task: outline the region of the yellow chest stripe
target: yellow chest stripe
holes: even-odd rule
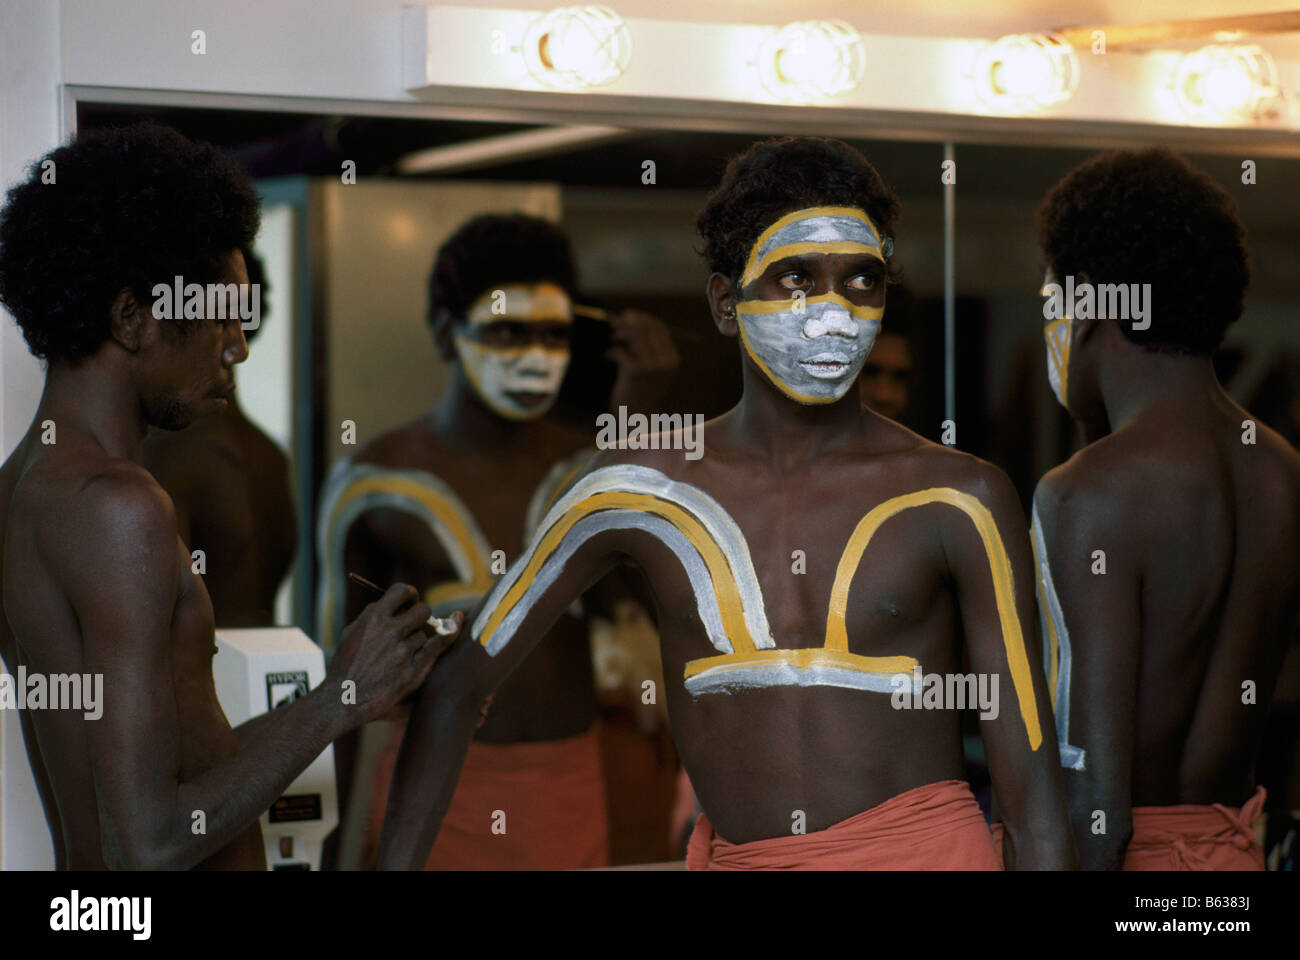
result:
[[[958,508],[971,519],[981,539],[989,563],[1005,651],[1022,718],[1033,751],[1041,745],[1042,737],[1029,663],[1016,608],[1011,566],[995,521],[989,510],[975,497],[951,488],[930,488],[889,499],[871,510],[859,522],[850,537],[839,562],[832,590],[826,628],[825,649],[846,652],[848,647],[845,618],[850,587],[868,542],[884,522],[904,510],[934,503],[946,504]]]

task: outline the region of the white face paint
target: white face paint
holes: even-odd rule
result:
[[[1067,409],[1068,367],[1071,342],[1072,320],[1068,317],[1054,321],[1043,328],[1046,348],[1049,384],[1059,403]]]
[[[569,351],[548,349],[538,345],[524,348],[499,348],[486,346],[458,335],[455,340],[459,357],[475,390],[488,407],[503,417],[518,420],[536,419],[546,413],[554,403],[570,359]]]
[[[1044,327],[1049,384],[1059,403],[1068,410],[1067,400],[1068,394],[1068,368],[1072,336],[1072,319],[1067,308],[1064,316],[1051,322]],[[1049,271],[1040,295],[1049,296],[1049,286],[1055,282],[1052,275]]]
[[[458,356],[475,391],[487,406],[499,415],[512,420],[529,420],[541,417],[554,405],[570,359],[568,347],[543,346],[535,340],[529,346],[507,347],[488,344],[459,333],[454,338]],[[554,284],[506,284],[483,292],[466,313],[471,331],[497,322],[528,323],[571,323],[571,306],[568,295]]]
[[[879,331],[883,308],[858,305],[836,293],[786,300],[743,300],[736,305],[743,347],[756,366],[783,394],[805,405],[838,401],[853,386]],[[786,214],[762,232],[754,244],[740,280],[743,287],[758,279],[772,262],[798,255],[866,254],[883,262],[885,246],[866,213],[856,208],[817,207]]]
[[[801,301],[743,301],[737,308],[742,341],[751,359],[775,386],[792,399],[805,404],[829,403],[840,399],[854,384],[879,331],[882,309],[858,307],[839,295],[828,294]]]

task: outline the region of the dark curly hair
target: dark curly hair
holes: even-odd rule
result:
[[[130,289],[141,305],[151,304],[154,283],[171,283],[177,274],[187,283],[217,282],[224,255],[251,242],[259,226],[259,201],[246,174],[230,158],[211,145],[191,141],[167,127],[146,123],[82,134],[32,164],[27,180],[10,189],[0,220],[0,301],[14,314],[33,355],[47,360],[77,362],[96,353],[110,335],[110,307],[121,290]],[[41,181],[46,169],[53,175],[49,184]]]
[[[1151,283],[1150,328],[1134,331],[1129,321],[1118,324],[1126,338],[1148,349],[1167,353],[1210,354],[1221,342],[1228,326],[1239,318],[1250,273],[1242,226],[1233,198],[1208,176],[1165,147],[1099,153],[1070,172],[1046,196],[1038,209],[1038,237],[1048,265],[1061,283],[1067,275],[1086,274],[1093,284]]]
[[[718,188],[712,193],[697,220],[697,229],[705,244],[702,253],[711,271],[723,274],[737,285],[747,257],[759,234],[785,213],[816,206],[849,206],[864,209],[883,236],[893,236],[901,207],[896,196],[861,152],[840,140],[808,137],[788,137],[760,141],[729,161]],[[896,279],[891,265],[889,280]]]
[[[439,249],[429,276],[429,322],[439,349],[446,360],[455,356],[448,335],[450,326],[462,322],[469,307],[484,291],[501,284],[551,282],[562,288],[572,297],[576,288],[576,277],[569,239],[563,231],[550,221],[519,213],[482,215],[465,222]]]

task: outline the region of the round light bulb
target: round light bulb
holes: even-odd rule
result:
[[[630,61],[631,41],[626,23],[613,10],[603,6],[575,6],[555,9],[534,20],[525,33],[523,48],[526,65],[531,76],[548,87],[574,90],[606,85],[621,77]]]
[[[1069,43],[1057,35],[1039,34],[1035,35],[1010,35],[983,46],[977,55],[972,73],[979,99],[992,108],[1009,112],[1023,112],[1044,108],[1069,98],[1077,85],[1077,59]]]
[[[848,92],[860,83],[865,67],[865,57],[861,38],[853,28],[841,21],[805,21],[791,23],[769,34],[760,46],[757,58],[761,83],[770,95],[785,102],[804,103]]]

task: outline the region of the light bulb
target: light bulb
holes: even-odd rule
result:
[[[552,10],[533,21],[525,32],[523,50],[528,71],[534,79],[551,88],[574,90],[606,85],[621,77],[630,61],[631,41],[626,23],[613,10],[603,6],[574,6]]]
[[[769,34],[761,44],[757,58],[761,83],[772,97],[787,102],[804,103],[848,92],[860,83],[865,68],[865,56],[861,38],[851,26],[841,21],[804,21],[791,23]]]
[[[1264,106],[1278,94],[1275,65],[1270,55],[1258,46],[1211,45],[1185,55],[1175,69],[1172,83],[1177,100],[1185,115],[1191,119],[1210,121],[1225,121],[1257,118],[1263,111]]]
[[[976,57],[973,74],[977,95],[988,107],[1009,112],[1023,112],[1047,107],[1069,98],[1077,85],[1077,59],[1071,45],[1061,37],[1053,34],[1007,35],[994,42],[984,45]]]

